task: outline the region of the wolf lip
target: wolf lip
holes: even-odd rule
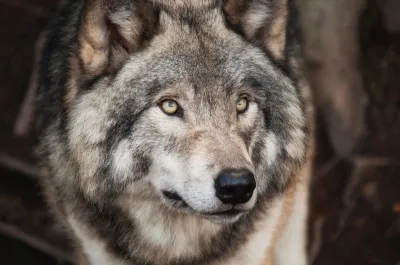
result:
[[[231,210],[230,210],[218,212],[208,214],[208,215],[213,216],[233,216],[246,212],[243,210],[233,209]]]
[[[198,213],[201,215],[205,216],[214,217],[233,217],[246,212],[246,210],[238,209],[232,209],[224,211],[216,212],[199,212],[191,208],[184,200],[181,196],[174,192],[163,190],[162,189],[162,194],[168,199],[180,203],[178,204],[179,208],[186,208]]]
[[[182,197],[181,197],[177,194],[173,192],[165,191],[166,190],[162,191],[163,195],[169,199],[176,201],[183,201]]]

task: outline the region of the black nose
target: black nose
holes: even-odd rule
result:
[[[254,190],[256,186],[254,175],[250,171],[246,170],[223,170],[217,178],[215,182],[216,192],[216,196],[225,204],[230,204],[234,205],[248,202],[252,196]]]

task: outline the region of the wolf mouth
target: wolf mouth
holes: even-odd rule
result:
[[[204,215],[215,216],[221,216],[230,217],[237,216],[237,215],[245,213],[247,211],[236,209],[230,209],[230,210],[218,212],[210,213],[203,213]]]
[[[183,198],[176,193],[168,191],[164,191],[166,190],[162,191],[163,195],[167,198],[175,201],[180,201],[184,202]]]
[[[162,191],[163,195],[168,199],[175,202],[179,202],[180,203],[180,207],[189,209],[203,216],[211,216],[215,217],[219,216],[224,217],[233,217],[243,213],[248,212],[247,211],[239,209],[234,209],[235,205],[233,205],[231,209],[223,211],[215,212],[199,212],[193,209],[185,202],[181,196],[174,192],[167,191],[163,190],[165,191]]]

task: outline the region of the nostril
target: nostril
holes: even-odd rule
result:
[[[219,188],[219,192],[222,194],[233,194],[235,192],[234,188],[229,186],[230,187],[221,187]]]
[[[252,193],[254,191],[255,187],[255,181],[254,184],[254,188],[253,185],[251,185],[247,186],[246,191],[248,193]]]
[[[254,191],[256,184],[254,176],[250,171],[246,170],[225,170],[220,173],[215,182],[216,195],[223,203],[228,204],[235,204],[244,203],[250,200]]]

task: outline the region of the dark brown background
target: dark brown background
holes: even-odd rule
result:
[[[346,161],[335,158],[322,122],[318,118],[318,158],[312,185],[310,229],[310,252],[314,265],[376,265],[400,265],[400,93],[400,34],[389,33],[383,28],[381,14],[369,1],[370,16],[363,22],[366,27],[360,37],[361,57],[360,61],[365,87],[369,100],[366,112],[366,132],[356,154]],[[56,0],[0,0],[0,186],[0,264],[67,264],[69,253],[68,243],[63,239],[60,231],[47,213],[40,190],[37,184],[32,149],[35,137],[21,138],[13,136],[13,126],[25,93],[29,79],[33,56],[33,45],[40,31],[48,20],[49,14],[58,5]]]

